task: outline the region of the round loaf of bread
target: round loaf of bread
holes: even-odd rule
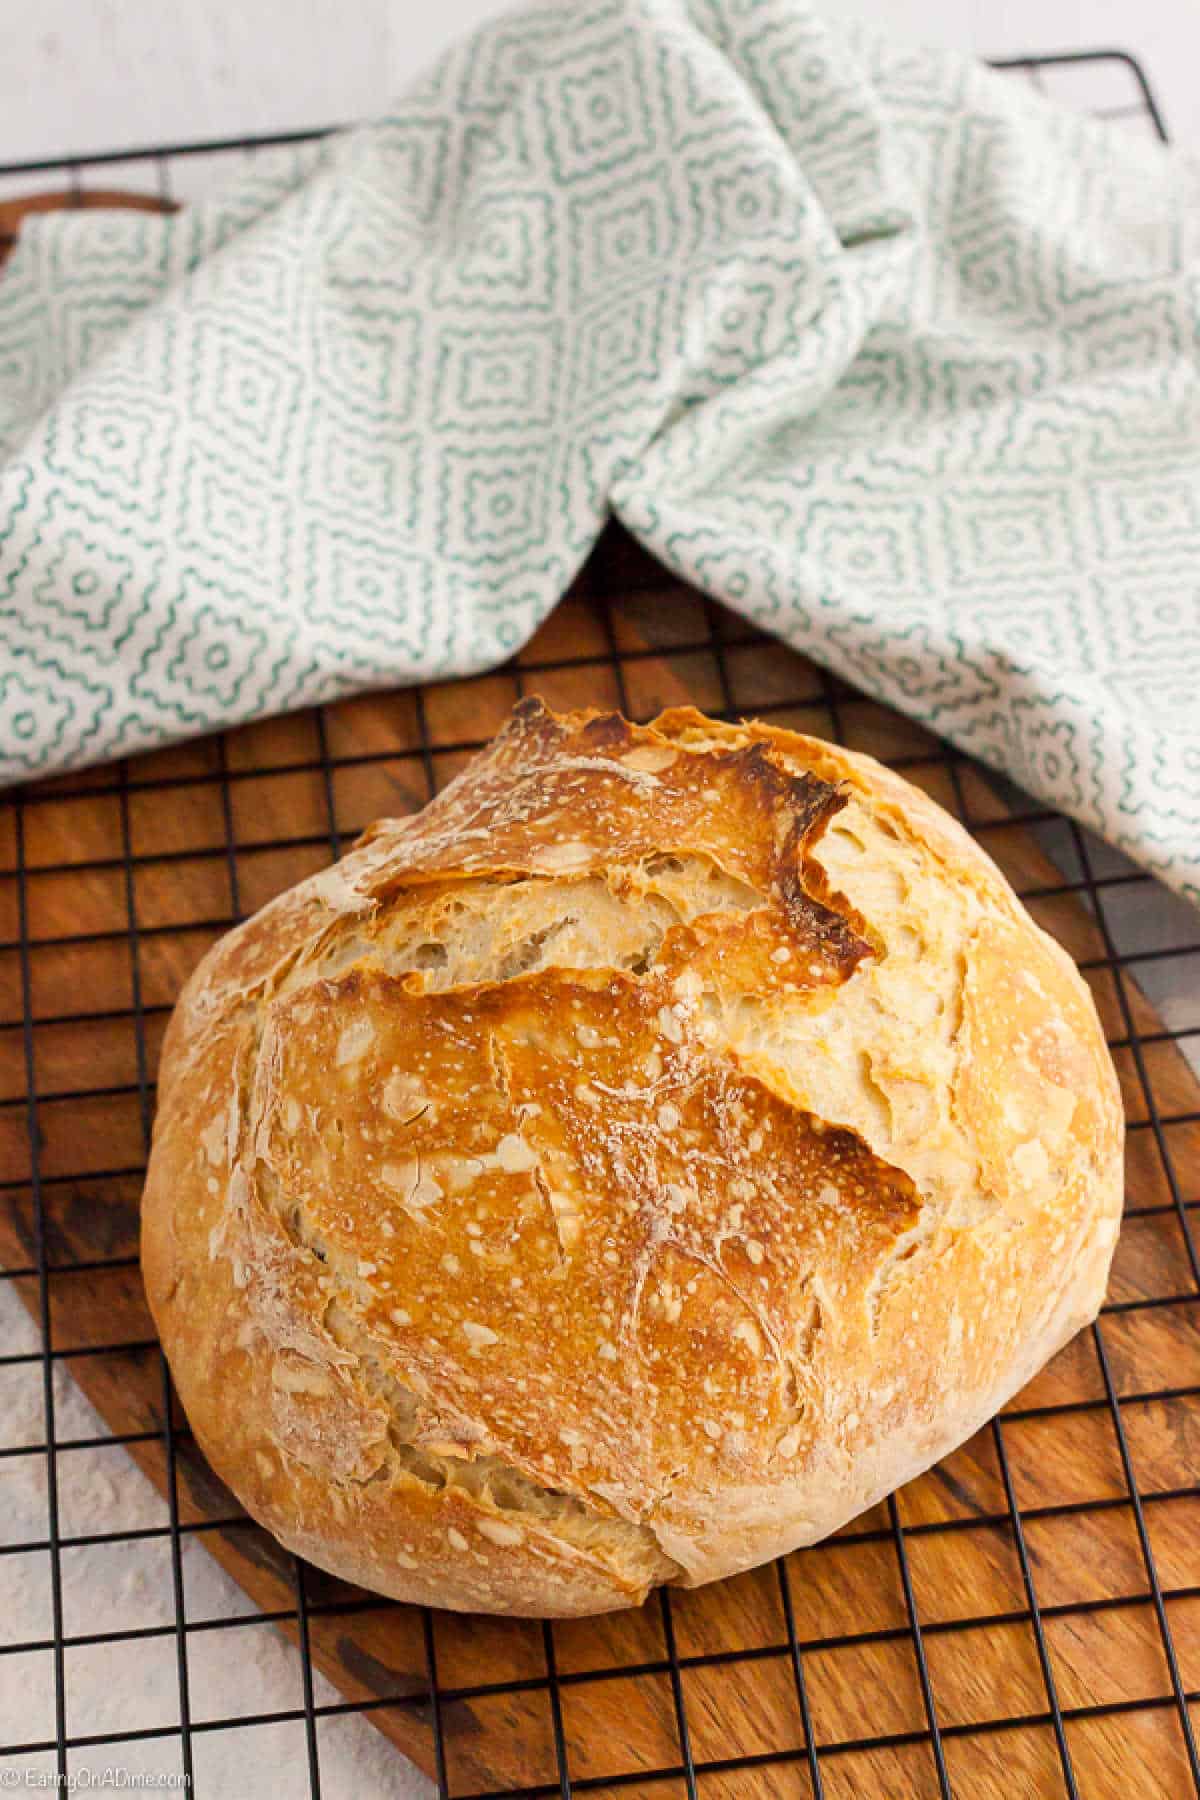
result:
[[[1118,1089],[1088,989],[979,848],[925,795],[868,758],[758,723],[730,727],[678,709],[639,729],[614,714],[556,716],[533,699],[419,817],[378,823],[343,862],[281,896],[215,946],[187,984],[165,1041],[142,1227],[148,1297],[195,1435],[219,1476],[285,1545],[342,1577],[405,1600],[466,1609],[563,1616],[637,1604],[655,1583],[701,1584],[822,1538],[972,1434],[1099,1308],[1118,1228],[1123,1135]]]

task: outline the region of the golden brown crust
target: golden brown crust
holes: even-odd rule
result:
[[[567,1614],[636,1603],[655,1580],[702,1581],[820,1536],[962,1439],[1099,1305],[1119,1208],[1120,1106],[1090,999],[1069,961],[1034,927],[986,857],[933,803],[869,759],[762,725],[722,726],[681,708],[640,729],[611,714],[558,717],[526,701],[494,743],[417,820],[378,824],[344,863],[274,903],[215,948],[188,985],[168,1034],[142,1232],[147,1290],[191,1421],[216,1470],[285,1542],[342,1575],[405,1598],[468,1608]]]

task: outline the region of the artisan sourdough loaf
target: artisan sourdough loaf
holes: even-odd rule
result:
[[[1087,988],[979,849],[930,799],[868,758],[758,723],[731,727],[679,709],[640,729],[611,714],[557,716],[529,699],[490,746],[417,818],[380,822],[340,864],[280,897],[212,949],[189,982],[167,1033],[142,1226],[149,1299],[195,1434],[217,1472],[282,1543],[341,1576],[404,1599],[461,1608],[563,1616],[635,1604],[658,1582],[703,1583],[820,1538],[955,1447],[1098,1310],[1119,1224],[1122,1134],[1118,1089]]]

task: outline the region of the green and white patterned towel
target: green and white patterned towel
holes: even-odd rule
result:
[[[1062,111],[956,55],[909,53],[829,26],[797,0],[563,0],[507,15],[455,50],[382,120],[299,156],[285,177],[251,175],[175,218],[81,212],[30,222],[0,289],[0,778],[61,769],[363,688],[481,670],[522,644],[565,588],[612,511],[670,568],[1100,831],[1183,891],[1200,896],[1200,173],[1189,161]]]

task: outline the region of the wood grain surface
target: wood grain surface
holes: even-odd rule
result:
[[[436,1775],[440,1741],[448,1794],[565,1792],[555,1740],[558,1720],[571,1782],[594,1795],[753,1800],[814,1794],[809,1731],[826,1800],[907,1800],[941,1792],[929,1719],[937,1719],[950,1791],[973,1800],[1063,1795],[1067,1760],[1079,1795],[1177,1800],[1193,1788],[1165,1642],[1173,1643],[1180,1687],[1193,1702],[1200,1687],[1200,1348],[1185,1224],[1200,1201],[1200,1085],[1126,971],[1114,967],[1100,922],[985,776],[914,726],[687,591],[611,530],[565,601],[511,666],[475,680],[365,697],[29,788],[0,802],[0,1257],[36,1319],[45,1282],[51,1347],[145,1473],[177,1506],[179,1519],[293,1640],[306,1633],[313,1660],[405,1754]],[[1039,919],[1083,964],[1115,1051],[1130,1120],[1127,1216],[1101,1330],[1080,1336],[990,1425],[941,1465],[819,1547],[743,1577],[603,1619],[555,1624],[422,1614],[304,1570],[246,1517],[203,1461],[167,1388],[136,1265],[138,1206],[158,1049],[173,998],[197,959],[231,921],[325,863],[376,815],[415,810],[528,691],[556,706],[621,704],[637,717],[686,699],[711,710],[753,713],[875,752],[969,821]]]

